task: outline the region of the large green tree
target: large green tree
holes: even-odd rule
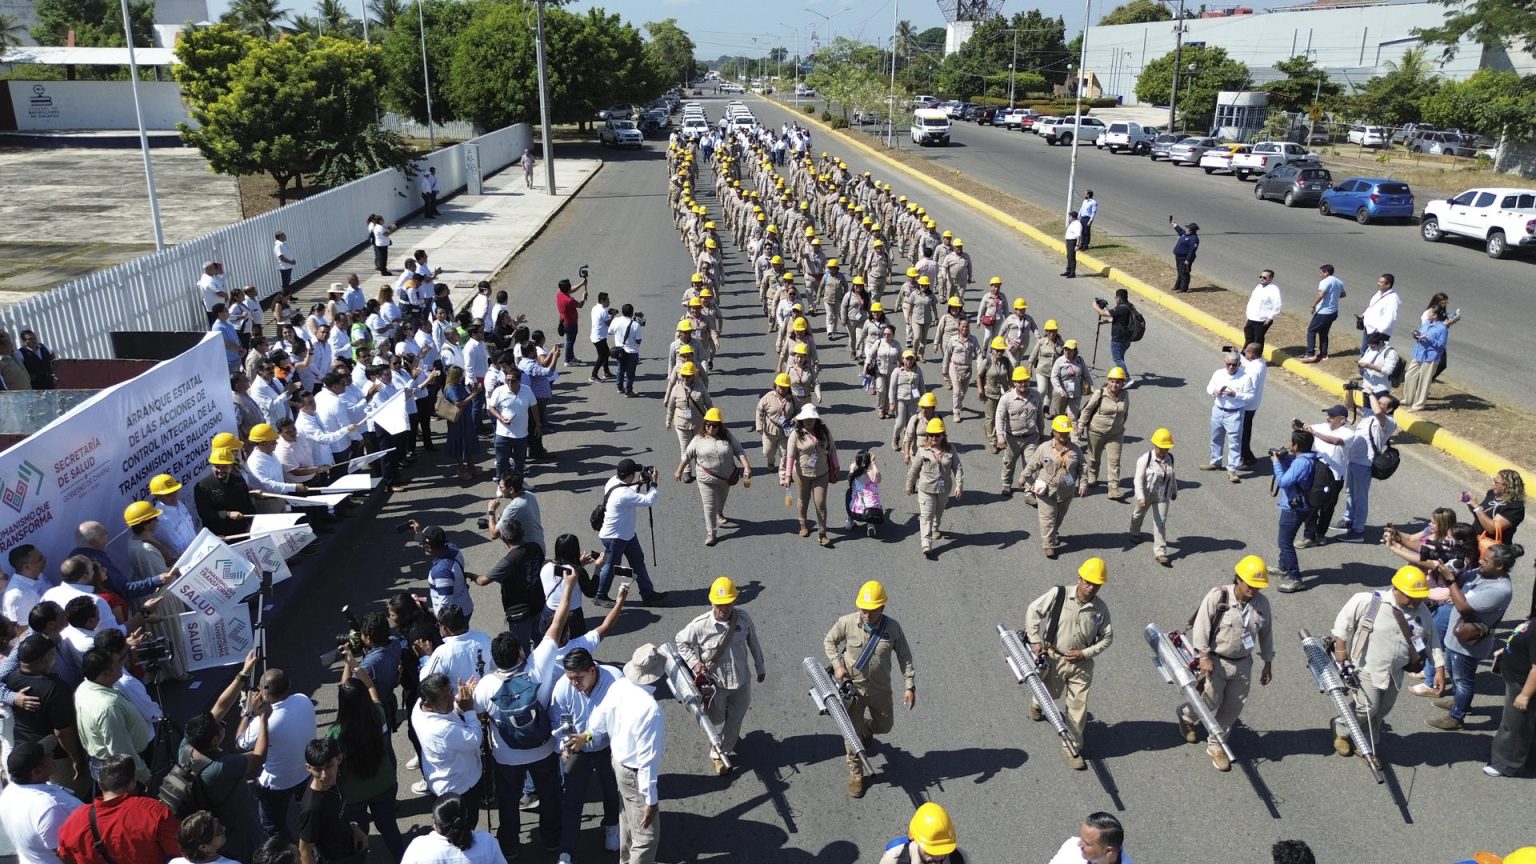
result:
[[[1250,73],[1247,65],[1229,57],[1223,48],[1211,46],[1193,46],[1185,45],[1180,56],[1178,107],[1187,122],[1213,116],[1219,91],[1246,89],[1250,80]],[[1147,63],[1137,80],[1135,92],[1138,101],[1148,104],[1169,104],[1176,53],[1170,52]]]
[[[1444,56],[1454,56],[1457,42],[1464,38],[1472,40],[1487,48],[1502,49],[1515,45],[1527,52],[1536,52],[1536,3],[1530,0],[1434,0],[1448,8],[1444,22],[1440,27],[1414,31],[1425,41],[1444,45]]]
[[[1421,121],[1423,101],[1438,91],[1442,83],[1432,66],[1425,48],[1415,47],[1405,51],[1401,59],[1384,63],[1385,73],[1367,81],[1360,91],[1347,99],[1345,106],[1348,112],[1358,119],[1386,125],[1396,125]]]
[[[697,73],[697,66],[694,55],[695,45],[689,36],[678,24],[676,18],[668,18],[661,21],[647,22],[644,27],[651,39],[646,44],[647,57],[654,64],[658,77],[663,81],[681,85],[694,79]],[[782,62],[781,56],[776,62]]]
[[[1269,108],[1291,112],[1307,111],[1312,105],[1332,106],[1343,93],[1343,86],[1334,82],[1305,55],[1298,55],[1274,64],[1275,69],[1285,74],[1285,78],[1268,82],[1263,85],[1269,96]]]
[[[1526,140],[1536,133],[1536,76],[1522,76],[1512,71],[1496,71],[1483,68],[1464,81],[1446,83],[1422,101],[1422,119],[1439,126],[1474,130],[1487,135]]]
[[[199,149],[216,172],[233,175],[267,174],[277,183],[280,202],[285,201],[290,183],[302,186],[303,174],[326,169],[331,181],[350,179],[388,167],[404,167],[409,156],[400,140],[374,128],[373,93],[384,73],[383,51],[355,40],[297,34],[271,40],[244,34],[229,24],[188,31],[178,43],[175,76],[183,86],[183,98],[195,123],[180,124],[182,138]],[[238,51],[239,60],[221,66],[218,60]]]
[[[425,41],[432,96],[432,118],[436,121],[461,119],[447,93],[452,74],[452,65],[461,34],[480,6],[497,6],[532,17],[521,5],[485,0],[462,2],[455,0],[429,0],[421,3],[419,12],[413,5],[405,7],[382,40],[384,55],[390,59],[381,95],[385,106],[420,123],[427,123],[427,100],[422,65],[421,23],[425,23]]]
[[[53,46],[64,45],[73,31],[75,46],[114,47],[124,46],[126,42],[119,4],[113,0],[37,0],[35,11],[37,22],[29,29],[33,40],[38,45]],[[140,0],[129,4],[129,14],[136,47],[154,45],[153,0]]]
[[[1155,0],[1130,0],[1106,13],[1099,22],[1100,26],[1157,22],[1172,20],[1173,14],[1165,5]]]

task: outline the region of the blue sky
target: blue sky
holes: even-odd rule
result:
[[[700,59],[713,59],[723,54],[763,54],[779,44],[794,52],[795,36],[790,28],[799,28],[801,51],[809,54],[812,30],[824,42],[833,34],[871,42],[888,40],[893,26],[893,2],[899,3],[901,18],[912,22],[920,30],[945,23],[936,0],[792,0],[778,5],[742,0],[609,0],[605,2],[580,1],[567,8],[579,10],[600,6],[636,24],[672,17],[694,38]],[[1032,5],[1049,16],[1064,16],[1069,37],[1080,29],[1084,16],[1083,3],[1070,0],[1050,0]],[[285,7],[293,14],[313,13],[314,0],[286,0]],[[1095,20],[1119,0],[1091,0]],[[228,8],[228,0],[208,0],[210,15],[215,19]],[[1003,6],[1004,15],[1026,10],[1033,6],[1013,0]],[[360,0],[347,0],[349,6],[360,7]]]

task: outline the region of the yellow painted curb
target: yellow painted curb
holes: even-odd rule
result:
[[[1438,424],[1400,407],[1395,416],[1401,430],[1485,474],[1491,475],[1505,468],[1514,467],[1521,472],[1527,486],[1532,486],[1536,473],[1482,446],[1446,430]],[[1119,268],[1113,267],[1087,254],[1079,254],[1077,261],[1082,265],[1193,324],[1235,345],[1241,345],[1243,332],[1212,315],[1158,289]],[[1021,233],[1043,246],[1065,255],[1064,240],[1049,235],[972,196],[954,189],[927,174],[890,157],[864,142],[845,135],[850,145],[867,155],[918,180],[934,190]],[[1264,350],[1265,359],[1335,396],[1344,397],[1343,380],[1267,345]],[[795,114],[797,121],[818,127],[830,134],[839,132],[813,115]]]

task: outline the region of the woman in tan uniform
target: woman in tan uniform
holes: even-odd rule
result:
[[[723,413],[717,408],[712,407],[703,413],[702,429],[686,445],[674,475],[675,479],[682,479],[686,468],[690,474],[695,466],[702,474],[697,483],[703,509],[706,532],[705,546],[714,546],[717,540],[717,528],[725,519],[723,512],[730,488],[739,479],[745,488],[750,488],[751,467],[740,445],[725,427]]]
[[[981,354],[981,348],[975,337],[971,333],[970,322],[961,320],[956,333],[943,344],[943,367],[952,386],[952,412],[956,425],[963,421],[963,403],[974,378],[976,364]]]
[[[900,450],[900,437],[909,418],[917,409],[917,402],[925,388],[921,369],[917,364],[917,354],[911,348],[904,350],[901,356],[901,363],[890,375],[890,391],[891,405],[895,420],[892,430],[892,448]]]
[[[679,444],[680,455],[686,452],[687,446],[696,434],[705,412],[713,406],[710,396],[698,381],[696,363],[686,360],[678,368],[678,378],[668,389],[663,403],[666,416],[666,428],[676,431]],[[686,475],[686,482],[693,483],[695,478],[690,468]]]
[[[1034,346],[1029,353],[1028,366],[1032,371],[1032,378],[1039,383],[1041,403],[1045,407],[1051,404],[1052,391],[1051,374],[1057,357],[1064,353],[1064,344],[1060,336],[1057,321],[1049,318],[1043,326],[1040,338],[1036,340]]]
[[[822,401],[819,385],[819,367],[812,361],[812,351],[808,343],[800,342],[793,345],[790,350],[789,361],[786,371],[791,383],[791,393],[802,402],[812,401],[819,405]]]
[[[790,329],[790,335],[781,346],[776,371],[784,371],[791,365],[792,355],[796,346],[803,345],[807,347],[809,354],[808,359],[811,365],[819,365],[819,355],[816,349],[814,334],[810,327],[808,319],[802,316],[794,319]]]
[[[828,484],[836,480],[837,452],[831,434],[814,406],[804,405],[796,416],[796,429],[789,436],[783,470],[780,474],[781,485],[787,488],[793,483],[799,498],[799,536],[804,537],[810,536],[806,520],[808,505],[814,502],[820,545],[831,546],[827,531],[827,510],[826,501]]]
[[[886,322],[882,328],[881,337],[868,352],[866,371],[872,371],[875,385],[875,395],[879,419],[887,419],[893,416],[895,408],[892,397],[891,386],[892,375],[900,363],[902,352],[900,345],[895,341],[895,326]]]
[[[1097,482],[1101,457],[1107,457],[1106,482],[1109,497],[1114,501],[1120,498],[1120,461],[1123,438],[1130,412],[1129,393],[1125,390],[1126,372],[1120,367],[1114,367],[1107,373],[1105,386],[1087,399],[1078,417],[1076,427],[1080,430],[1086,430],[1087,449],[1085,455],[1087,463],[1078,489],[1078,498],[1087,495],[1090,485]]]
[[[756,410],[755,430],[761,435],[763,455],[769,468],[776,471],[780,469],[780,459],[787,443],[788,431],[793,425],[793,420],[801,406],[801,401],[792,395],[792,381],[787,373],[779,373],[774,380],[774,387],[759,400]]]
[[[852,280],[849,291],[845,294],[840,307],[840,316],[846,330],[850,352],[850,359],[858,361],[863,324],[869,317],[868,309],[870,304],[869,294],[866,285],[866,278],[862,275],[855,275]]]
[[[959,326],[965,319],[963,313],[963,304],[959,296],[950,296],[947,301],[944,313],[940,316],[933,332],[933,344],[938,350],[942,358],[947,356],[947,345],[959,333]],[[941,363],[941,375],[947,388],[952,386],[947,374],[948,367],[947,359]]]
[[[925,429],[926,439],[923,445],[917,449],[907,474],[906,486],[908,494],[917,494],[919,499],[919,524],[923,556],[932,558],[931,542],[941,538],[942,518],[948,498],[960,499],[963,488],[963,471],[958,455],[948,442],[944,421],[938,417],[928,421]]]

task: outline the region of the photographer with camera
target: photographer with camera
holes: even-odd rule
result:
[[[1100,326],[1108,323],[1111,327],[1110,353],[1113,366],[1129,371],[1125,356],[1130,344],[1138,338],[1133,323],[1136,319],[1135,306],[1130,303],[1127,289],[1119,288],[1114,293],[1113,305],[1102,298],[1094,298],[1093,307]],[[1128,378],[1125,385],[1127,390],[1135,386],[1135,380]]]
[[[637,508],[652,508],[659,497],[659,476],[655,466],[642,466],[627,457],[618,464],[615,475],[606,482],[601,507],[592,514],[605,552],[594,604],[605,607],[614,605],[609,590],[621,558],[629,567],[639,585],[642,605],[660,605],[666,594],[655,589],[647,568],[642,546],[637,537]]]
[[[1321,464],[1317,453],[1313,452],[1315,440],[1312,432],[1296,427],[1292,432],[1287,451],[1272,448],[1269,452],[1277,494],[1277,505],[1280,511],[1278,528],[1279,566],[1284,573],[1276,589],[1282,593],[1292,593],[1304,590],[1296,549],[1295,535],[1313,515],[1315,507],[1309,498],[1315,472],[1329,470],[1326,465]]]
[[[514,521],[521,524],[526,541],[538,544],[542,549],[546,545],[538,501],[534,495],[526,490],[522,474],[515,472],[509,472],[500,478],[497,495],[486,504],[486,517],[477,524],[487,531],[488,540],[500,540],[502,527]],[[500,515],[496,514],[500,505]],[[498,505],[499,500],[506,503]]]
[[[636,312],[632,304],[625,303],[621,309],[621,314],[610,323],[614,351],[618,364],[617,389],[627,397],[634,397],[634,383],[645,322],[644,315]]]
[[[575,354],[576,338],[579,325],[580,313],[588,298],[589,266],[584,264],[578,270],[581,280],[578,286],[573,287],[569,279],[561,279],[558,284],[557,293],[555,298],[558,316],[558,334],[564,338],[564,353],[566,366],[579,361]],[[581,291],[579,299],[574,295],[577,290]]]
[[[377,691],[379,704],[384,713],[387,729],[392,733],[401,722],[395,690],[401,679],[402,645],[391,636],[388,618],[382,613],[372,612],[359,620],[350,611],[349,607],[342,607],[349,626],[347,637],[340,648],[345,663],[341,680],[344,684],[352,676],[351,670],[356,669],[366,674]]]

